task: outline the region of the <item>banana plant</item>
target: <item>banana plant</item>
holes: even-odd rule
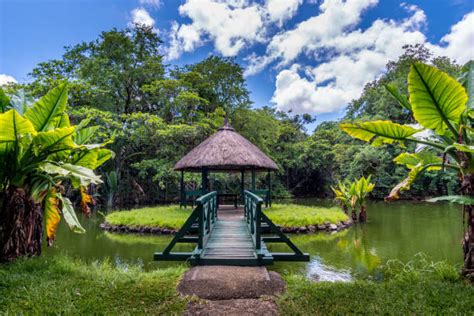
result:
[[[398,145],[404,148],[409,142],[417,145],[414,153],[403,153],[394,159],[396,163],[405,165],[409,170],[408,176],[392,189],[386,200],[390,201],[398,199],[402,191],[409,190],[410,186],[421,173],[428,170],[440,170],[451,169],[458,173],[459,177],[462,197],[456,196],[449,196],[440,198],[456,203],[462,202],[467,220],[466,232],[463,240],[464,260],[463,274],[474,276],[474,131],[472,127],[474,123],[474,109],[472,105],[474,90],[474,62],[470,61],[465,67],[465,74],[460,82],[434,67],[429,65],[417,62],[412,64],[408,76],[408,86],[409,98],[401,93],[395,85],[388,85],[387,89],[406,111],[410,112],[416,121],[417,125],[403,125],[388,121],[381,121],[346,123],[341,124],[340,128],[352,137],[368,142],[375,146],[386,144]]]
[[[92,171],[112,157],[112,152],[104,148],[105,144],[87,144],[97,127],[84,127],[89,123],[85,120],[76,126],[71,126],[66,110],[68,95],[66,84],[61,84],[50,91],[34,104],[22,107],[22,115],[18,111],[18,107],[1,91],[0,97],[0,261],[9,261],[24,255],[40,255],[43,227],[46,234],[48,245],[53,243],[59,222],[62,217],[74,232],[84,232],[73,208],[73,203],[63,194],[66,186],[70,185],[81,193],[81,210],[87,215],[91,214],[89,206],[93,199],[88,195],[86,189],[89,185],[102,183],[101,179]]]
[[[360,179],[355,182],[355,190],[354,188],[356,198],[360,209],[359,214],[359,222],[366,222],[367,219],[366,206],[365,204],[367,195],[371,192],[372,192],[375,186],[375,184],[370,182],[371,180],[371,176],[367,177],[366,179],[363,175]]]
[[[334,193],[335,194],[335,198],[340,204],[344,212],[344,213],[348,214],[348,211],[351,206],[351,197],[349,194],[348,189],[345,183],[339,181],[336,187],[331,187],[331,189]]]

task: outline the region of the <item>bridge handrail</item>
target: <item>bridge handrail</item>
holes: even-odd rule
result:
[[[205,239],[211,231],[213,226],[216,221],[217,217],[217,209],[218,205],[217,200],[217,192],[213,191],[204,195],[200,197],[196,200],[197,208],[199,213],[198,224],[198,249],[203,249],[204,245]]]
[[[244,190],[244,213],[247,224],[249,227],[251,235],[255,245],[255,248],[257,251],[261,249],[261,228],[262,210],[263,199],[258,196],[250,191]]]

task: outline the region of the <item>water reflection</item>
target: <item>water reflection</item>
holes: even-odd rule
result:
[[[316,281],[342,282],[347,282],[352,281],[352,277],[349,270],[337,270],[332,267],[325,265],[321,263],[321,257],[316,257],[311,260],[308,266],[308,271],[306,275],[309,278]]]
[[[399,259],[406,262],[414,258],[416,254],[422,252],[435,261],[445,260],[450,263],[458,264],[462,263],[462,256],[460,242],[463,230],[462,223],[462,212],[458,207],[448,204],[431,204],[402,202],[391,204],[379,203],[368,203],[368,223],[356,225],[350,229],[337,233],[297,234],[291,236],[292,241],[303,251],[311,254],[311,263],[277,262],[270,269],[282,272],[298,273],[316,280],[341,281],[363,278],[381,278],[379,268],[389,259]],[[81,220],[88,232],[83,235],[70,233],[65,224],[61,223],[56,242],[53,248],[45,249],[45,255],[53,255],[63,252],[90,261],[108,259],[122,266],[129,264],[137,264],[148,270],[183,263],[169,262],[153,262],[153,253],[164,249],[171,239],[171,236],[146,236],[113,234],[102,231],[99,227],[102,218]],[[298,201],[311,205],[331,204],[331,201],[312,200]],[[275,251],[288,251],[287,247],[280,244],[270,244],[269,249]],[[192,245],[178,244],[177,251],[192,251]]]

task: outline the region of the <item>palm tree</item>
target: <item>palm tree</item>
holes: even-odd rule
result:
[[[59,221],[63,217],[71,229],[77,232],[84,232],[77,218],[70,200],[63,195],[66,186],[71,186],[81,192],[81,207],[84,213],[89,214],[92,199],[87,193],[87,187],[91,184],[98,184],[103,181],[92,171],[113,156],[110,150],[103,148],[104,144],[86,145],[98,127],[86,127],[87,121],[82,122],[77,126],[71,126],[68,116],[65,112],[68,97],[66,84],[62,84],[53,89],[37,102],[30,106],[11,102],[0,88],[0,261],[9,261],[24,255],[32,256],[41,254],[42,229],[44,225],[48,244],[52,244]]]
[[[403,107],[413,115],[418,124],[414,126],[398,124],[390,121],[378,121],[341,124],[341,129],[353,137],[372,143],[375,147],[384,144],[396,144],[404,147],[408,143],[414,143],[418,145],[414,153],[403,153],[394,159],[396,163],[406,165],[410,171],[407,178],[394,187],[386,199],[391,200],[398,199],[401,191],[408,190],[418,175],[427,170],[439,170],[447,168],[454,170],[459,174],[462,196],[449,196],[436,199],[463,204],[467,220],[467,229],[463,240],[464,260],[463,274],[474,277],[474,209],[474,129],[471,127],[474,123],[473,95],[474,91],[474,64],[472,60],[466,67],[466,73],[461,83],[434,67],[418,62],[412,64],[408,77],[409,98],[399,92],[395,86],[389,84],[387,88]]]

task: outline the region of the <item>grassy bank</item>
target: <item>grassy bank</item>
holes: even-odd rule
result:
[[[51,258],[40,258],[20,260],[13,264],[0,266],[0,313],[5,312],[12,314],[157,314],[180,314],[185,308],[187,300],[177,294],[175,286],[186,267],[169,268],[150,272],[142,272],[135,268],[118,269],[107,263],[88,264],[62,256]]]
[[[106,216],[106,222],[112,225],[123,225],[131,227],[156,227],[172,229],[177,229],[181,227],[191,212],[191,209],[183,209],[176,205],[164,206],[142,208],[129,211],[120,211],[112,213]],[[286,227],[296,227],[329,223],[336,224],[349,218],[337,208],[330,208],[314,207],[291,204],[275,204],[270,208],[263,211],[278,225]]]
[[[337,207],[326,208],[322,207],[308,206],[292,204],[273,204],[272,207],[265,210],[265,214],[276,224],[285,227],[298,227],[312,225],[318,225],[327,223],[336,224],[348,220],[347,215]]]
[[[181,267],[162,269],[150,272],[143,272],[134,267],[122,268],[115,268],[109,263],[88,264],[62,256],[51,258],[41,258],[20,260],[10,265],[0,265],[0,311],[11,314],[182,314],[190,298],[180,297],[175,290],[177,283],[186,267]],[[389,280],[384,282],[358,281],[347,283],[313,282],[298,275],[284,275],[287,284],[287,291],[276,300],[282,315],[375,314],[471,314],[474,309],[474,287],[459,278],[457,269],[446,264],[435,264],[428,267],[424,266],[420,269],[409,269],[405,267],[389,275]]]
[[[385,314],[389,315],[436,314],[473,314],[474,308],[474,286],[459,277],[459,270],[445,263],[436,263],[415,268],[407,265],[392,273],[385,271],[388,280],[381,282],[368,281],[342,282],[312,282],[300,276],[290,275],[284,277],[287,283],[287,292],[278,299],[278,304],[282,315],[294,315],[363,314],[374,315]]]

